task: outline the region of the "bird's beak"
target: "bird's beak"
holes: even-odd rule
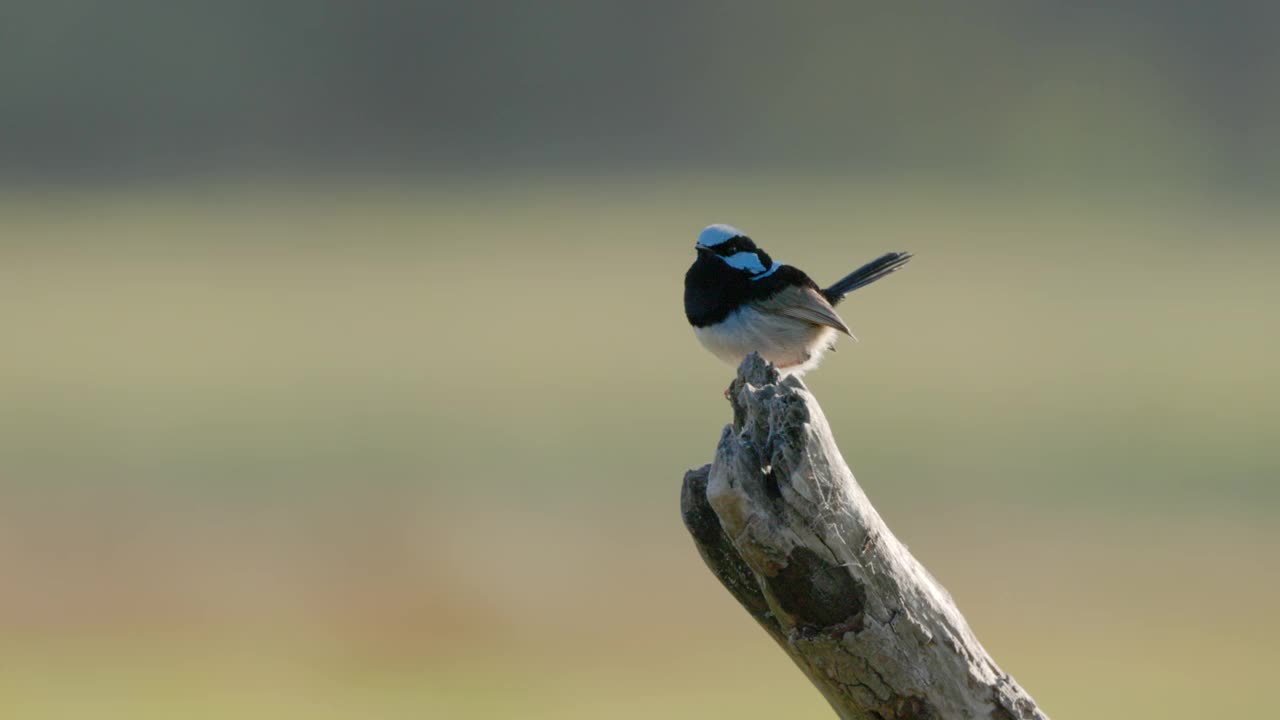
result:
[[[707,253],[711,253],[710,249],[701,245],[695,245],[695,249],[698,254]]]

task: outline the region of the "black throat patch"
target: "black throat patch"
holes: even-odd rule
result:
[[[803,272],[789,265],[782,265],[766,276],[754,281],[752,273],[731,267],[717,257],[720,253],[702,251],[685,275],[684,303],[687,321],[694,327],[705,327],[724,321],[731,313],[752,302],[766,299],[787,287],[799,286],[817,289],[817,285]],[[739,248],[736,252],[758,252],[765,268],[771,267],[772,261],[766,253],[753,247],[749,249]],[[736,238],[720,245],[735,242]]]

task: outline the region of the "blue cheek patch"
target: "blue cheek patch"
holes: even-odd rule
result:
[[[777,271],[781,267],[781,263],[774,262],[768,270],[751,278],[752,281],[757,281],[768,277]]]
[[[732,267],[752,273],[753,275],[757,275],[767,272],[756,252],[748,251],[736,253],[723,258],[726,263]]]

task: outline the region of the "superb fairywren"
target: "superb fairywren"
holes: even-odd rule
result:
[[[755,351],[785,374],[801,374],[816,367],[825,351],[834,347],[838,333],[853,335],[834,307],[849,293],[900,269],[913,256],[904,252],[890,252],[856,270],[824,290],[800,269],[776,262],[739,229],[728,225],[714,224],[701,231],[696,246],[697,258],[685,276],[684,300],[686,316],[700,342],[720,359],[735,365]]]

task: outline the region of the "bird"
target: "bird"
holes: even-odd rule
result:
[[[735,367],[753,351],[777,368],[782,375],[800,376],[817,367],[827,349],[833,349],[840,333],[857,340],[835,308],[848,294],[899,270],[913,257],[910,252],[889,252],[865,264],[824,289],[797,267],[776,262],[742,230],[727,224],[711,224],[700,232],[695,246],[696,258],[685,275],[684,302],[686,317],[701,344],[715,356]]]

